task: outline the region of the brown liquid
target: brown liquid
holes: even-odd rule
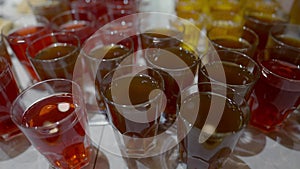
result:
[[[153,57],[148,57],[151,64],[156,67],[160,67],[159,71],[163,78],[166,86],[164,91],[167,97],[167,105],[164,112],[167,119],[172,120],[176,120],[176,104],[179,92],[179,90],[184,88],[189,85],[193,83],[195,77],[197,66],[199,60],[198,56],[191,52],[187,50],[180,47],[171,47],[163,49],[167,51],[162,51],[158,53]],[[172,74],[173,69],[177,73]],[[166,71],[170,69],[170,72]]]
[[[53,78],[67,78],[71,79],[73,74],[73,70],[80,50],[76,50],[76,47],[71,45],[66,45],[58,43],[50,46],[42,50],[36,54],[35,58],[31,60],[39,76],[42,80]],[[46,61],[50,61],[51,59],[51,63]]]
[[[60,95],[56,95],[45,98],[34,104],[24,113],[22,123],[23,126],[34,128],[35,127],[47,127],[40,132],[24,129],[28,137],[36,148],[50,161],[53,166],[61,168],[78,168],[85,165],[89,162],[90,150],[90,144],[89,139],[85,130],[87,124],[84,116],[79,116],[83,113],[74,113],[74,111],[86,111],[73,103],[72,96],[67,94],[62,94]],[[54,127],[49,127],[57,122],[61,124]]]
[[[186,123],[194,125],[182,141],[182,149],[187,155],[184,160],[187,164],[188,168],[202,169],[204,168],[200,166],[210,166],[206,168],[218,168],[230,154],[238,140],[240,136],[242,128],[245,122],[243,118],[243,112],[240,107],[233,102],[218,95],[212,100],[212,94],[208,93],[200,93],[199,95],[195,94],[190,96],[185,99],[181,105],[180,113],[179,126],[180,127],[178,132],[185,132],[188,130],[181,124]],[[216,104],[221,103],[225,101],[225,105],[223,113],[221,118],[213,133],[207,140],[203,142],[199,142],[200,132],[205,132],[202,129],[208,116],[208,112],[211,110],[210,106],[212,101]],[[197,115],[196,119],[192,112],[195,112],[195,106],[197,102],[199,106]],[[193,120],[195,123],[193,124]]]
[[[215,39],[212,39],[213,43],[215,43],[215,47],[223,49],[225,48],[229,48],[233,49],[238,50],[248,49],[252,47],[251,46],[247,41],[242,39],[243,40],[241,40],[237,38],[219,38]]]
[[[133,78],[130,82],[131,77],[125,77],[117,79],[111,83],[108,89],[104,91],[105,97],[111,102],[113,98],[115,103],[120,104],[129,105],[136,105],[144,103],[149,101],[149,95],[152,91],[156,89],[160,89],[158,83],[152,78],[145,75],[133,76]],[[111,104],[107,104],[109,109],[110,114],[112,119],[111,119],[115,127],[122,133],[130,136],[134,135],[136,137],[150,137],[155,135],[155,128],[157,122],[153,121],[146,123],[136,122],[126,118],[116,109],[115,105]],[[146,111],[148,107],[143,107],[139,109],[142,111]],[[117,95],[112,95],[111,90],[116,91]],[[129,86],[129,90],[128,92],[124,86]],[[130,100],[125,99],[129,96]],[[130,104],[129,101],[132,103]]]
[[[255,82],[255,76],[245,68],[241,67],[237,64],[232,63],[223,61],[224,62],[217,62],[211,63],[206,65],[201,68],[201,71],[199,71],[199,82],[215,81],[220,82],[227,84],[234,85],[245,85],[245,89],[241,88],[241,89],[236,88],[237,93],[238,92],[247,99],[248,97],[249,99],[250,91],[252,91],[252,88],[248,88],[248,86],[251,87],[251,83]],[[222,72],[224,69],[225,77],[226,81],[224,81],[223,73]]]
[[[153,30],[149,30],[146,32],[141,34],[141,40],[142,48],[145,49],[151,47],[156,47],[165,48],[169,47],[178,46],[181,44],[181,39],[177,39],[176,37],[181,38],[180,36],[181,32],[175,30],[163,29],[151,29]]]
[[[101,76],[98,76],[98,78],[102,78],[103,77],[109,72],[118,66],[126,57],[126,56],[130,55],[133,51],[130,51],[130,49],[122,45],[113,45],[115,46],[110,46],[98,47],[92,50],[90,54],[90,56],[94,57],[95,58],[101,59],[102,61],[97,69]],[[104,58],[99,58],[102,57]]]

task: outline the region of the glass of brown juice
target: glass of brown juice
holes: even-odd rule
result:
[[[163,95],[164,82],[162,77],[158,71],[147,66],[131,65],[126,65],[124,66],[120,66],[110,72],[102,79],[100,89],[96,90],[104,99],[107,108],[107,112],[118,144],[123,157],[136,158],[152,157],[157,144],[158,126],[163,107],[165,106],[164,93]]]
[[[44,80],[54,78],[62,78],[73,79],[73,73],[74,67],[78,57],[81,47],[79,38],[75,35],[59,32],[61,33],[53,33],[47,34],[38,38],[31,43],[26,50],[26,54],[28,58],[33,66],[40,80]]]
[[[151,67],[157,69],[161,74],[164,80],[165,84],[164,92],[165,92],[167,99],[167,105],[164,111],[163,116],[165,118],[164,123],[164,127],[170,127],[175,121],[177,117],[176,114],[176,103],[179,94],[181,90],[195,82],[197,69],[200,61],[200,57],[197,52],[185,48],[180,46],[170,46],[172,47],[160,48],[152,48],[146,49],[145,56],[146,64]]]
[[[246,27],[242,27],[235,29],[224,29],[220,27],[214,27],[216,28],[212,28],[207,31],[207,35],[213,45],[216,49],[222,50],[233,50],[241,52],[246,54],[251,57],[254,57],[255,51],[256,53],[257,46],[259,42],[259,39],[256,33],[250,29]]]
[[[13,102],[20,92],[20,89],[19,89],[11,69],[11,66],[8,61],[4,57],[0,55],[0,140],[8,141],[9,140],[20,134],[21,134],[21,132],[17,126],[13,123],[10,117],[10,110]]]
[[[291,50],[290,48],[285,48],[281,46],[272,48],[268,48],[261,52],[259,54],[257,58],[259,64],[261,68],[261,76],[254,88],[253,92],[249,100],[252,115],[250,123],[254,126],[259,128],[263,131],[273,131],[279,129],[283,122],[288,116],[293,115],[300,103],[300,55],[299,51],[295,50]],[[295,123],[299,125],[299,121]]]
[[[259,39],[258,50],[263,50],[266,46],[268,40],[269,32],[272,26],[273,26],[280,23],[285,23],[289,22],[289,16],[281,7],[277,1],[273,0],[254,0],[252,1],[247,1],[246,7],[245,8],[244,17],[245,21],[244,26],[245,26],[253,30],[258,35]]]
[[[100,89],[102,79],[107,73],[121,65],[133,64],[133,59],[134,45],[133,40],[129,37],[127,38],[117,33],[112,33],[105,31],[99,31],[86,41],[85,45],[83,47],[80,55],[83,59],[84,64],[86,73],[88,77],[84,82],[83,87],[88,90],[89,95],[86,95],[87,99],[89,105],[94,105],[91,107],[94,107],[91,112],[95,112],[106,113],[106,110],[103,98],[95,92],[95,88]],[[90,88],[90,90],[87,89]]]
[[[11,111],[11,116],[12,120],[21,130],[31,143],[49,162],[53,168],[64,169],[68,168],[69,169],[81,168],[88,165],[91,162],[92,150],[91,140],[89,136],[89,130],[86,110],[82,95],[82,92],[77,83],[67,79],[52,79],[48,80],[42,81],[36,83],[25,90],[17,97],[12,106]]]
[[[233,151],[240,137],[248,123],[250,112],[249,107],[245,99],[241,96],[233,89],[225,85],[218,83],[203,82],[191,85],[181,91],[177,109],[178,115],[178,139],[180,142],[181,161],[189,168],[198,169],[214,169],[221,168]]]
[[[248,100],[252,91],[254,86],[260,77],[260,68],[258,64],[254,60],[248,56],[246,54],[231,50],[217,50],[215,51],[208,52],[201,58],[202,64],[199,68],[199,73],[198,82],[209,82],[222,83],[223,85],[227,85],[233,89],[247,100]]]

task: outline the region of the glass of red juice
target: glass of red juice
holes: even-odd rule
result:
[[[71,9],[74,10],[85,10],[90,11],[97,17],[99,17],[106,14],[108,10],[107,9],[107,5],[106,0],[73,0],[71,3]]]
[[[39,81],[38,77],[30,63],[28,58],[26,56],[26,52],[25,52],[28,45],[28,44],[37,38],[46,34],[52,32],[50,26],[49,22],[45,17],[41,16],[35,16],[31,14],[29,14],[21,17],[13,21],[12,24],[8,24],[4,26],[1,32],[4,37],[7,41],[9,45],[8,45],[12,50],[18,59],[27,71],[33,81]]]
[[[83,10],[71,10],[63,12],[57,15],[51,20],[50,21],[52,28],[55,32],[64,32],[74,34],[79,37],[80,40],[82,44],[98,29],[98,22],[96,17],[92,12]]]
[[[270,131],[278,129],[282,124],[282,123],[296,108],[299,104],[300,98],[300,55],[299,51],[293,50],[287,48],[279,47],[275,47],[266,49],[258,54],[257,60],[261,68],[261,76],[256,84],[249,100],[250,107],[252,112],[250,123],[254,126],[258,127],[264,131]]]
[[[86,109],[83,99],[81,90],[78,84],[70,80],[64,79],[52,79],[38,82],[21,92],[12,105],[11,114],[12,121],[18,126],[34,147],[47,159],[52,167],[62,169],[80,168],[88,165],[91,159],[92,151],[91,140],[89,136],[89,132]]]
[[[2,56],[0,56],[0,140],[8,141],[9,140],[22,133],[19,129],[12,121],[9,114],[12,103],[18,95],[19,93],[19,89],[10,66],[9,62]]]

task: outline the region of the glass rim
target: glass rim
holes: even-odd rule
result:
[[[7,30],[3,28],[1,31],[1,34],[6,38],[10,37],[8,40],[12,38],[17,39],[22,39],[31,37],[44,31],[51,27],[50,22],[48,19],[43,16],[39,15],[27,14],[28,15],[24,15],[20,18],[16,19],[12,21],[12,29]],[[32,33],[24,35],[13,35],[13,33],[19,30],[20,30],[32,27],[33,26],[40,26],[44,27],[42,29]],[[23,20],[22,19],[26,18],[35,19],[36,21],[36,23],[25,24],[21,26],[16,26],[18,27],[14,28],[14,25],[20,25],[16,22]],[[9,24],[5,24],[4,27],[11,27],[11,25]],[[42,24],[41,22],[42,20]]]
[[[158,76],[161,81],[162,85],[158,90],[163,91],[165,86],[163,78],[161,74],[155,69],[148,66],[142,65],[133,64],[131,65],[123,65],[116,68],[112,70],[104,76],[102,81],[103,81],[111,76],[114,72],[119,71],[119,69],[123,69],[133,67],[135,67],[144,68],[140,70],[142,71],[147,70],[149,69],[155,72]],[[119,107],[125,107],[132,108],[144,106],[149,104],[153,102],[160,97],[163,97],[162,91],[156,96],[150,100],[147,101],[143,103],[137,104],[131,105],[133,104],[122,104],[116,103],[112,100],[108,99],[103,92],[105,91],[103,88],[103,84],[101,88],[100,87],[101,96],[110,104]],[[137,74],[134,74],[134,76],[131,75],[133,74],[127,74],[125,75],[120,76],[123,77],[133,77]],[[140,71],[134,72],[135,73],[140,73]],[[112,81],[111,80],[109,84],[111,84]],[[137,69],[133,69],[135,70]],[[159,81],[158,83],[160,83]],[[101,83],[102,85],[102,82]]]
[[[80,21],[82,20],[86,20],[93,21],[93,23],[96,23],[97,21],[97,19],[95,15],[90,11],[85,10],[81,9],[71,9],[69,10],[68,10],[58,14],[51,19],[50,23],[55,25],[58,26],[60,25],[56,25],[55,21],[60,19],[61,17],[66,16],[72,16],[81,17],[79,16],[78,15],[78,14],[82,15],[86,15],[87,17],[88,18],[80,19]],[[75,20],[72,18],[68,18],[68,20]],[[68,32],[70,31],[66,31],[64,32]]]
[[[270,30],[270,37],[277,43],[285,47],[290,48],[294,50],[296,50],[300,52],[300,47],[293,46],[282,41],[278,39],[276,35],[278,34],[276,33],[279,32],[278,35],[285,35],[285,30],[287,27],[290,31],[292,28],[292,30],[296,32],[296,31],[299,31],[299,32],[297,32],[298,37],[299,36],[299,41],[300,39],[300,35],[299,35],[300,33],[300,25],[288,23],[279,23],[277,24],[272,26]],[[282,33],[281,28],[284,29]],[[278,32],[277,30],[277,29],[281,29]]]
[[[241,120],[241,124],[238,129],[239,130],[228,132],[224,132],[220,133],[215,132],[212,136],[225,136],[237,133],[241,131],[247,126],[248,122],[247,118],[249,117],[251,113],[247,102],[244,97],[242,97],[238,92],[237,94],[236,90],[225,84],[216,82],[197,82],[199,83],[195,83],[183,89],[180,93],[177,102],[180,101],[180,102],[184,101],[190,97],[192,97],[196,94],[200,95],[201,93],[205,95],[207,95],[209,94],[224,98],[227,101],[234,102],[240,109],[242,105],[243,106],[246,106],[248,110],[245,112],[241,110],[240,110],[242,114],[243,119]],[[184,92],[188,92],[192,87],[197,87],[198,89],[200,84],[201,86],[206,85],[208,85],[213,88],[212,86],[222,87],[226,93],[225,92],[226,95],[222,94],[216,92],[212,90],[210,91],[199,91],[191,93],[188,93],[183,100],[180,100],[182,95]],[[234,96],[235,98],[230,98],[227,96],[226,96],[228,93],[228,90],[230,90],[230,93],[234,94]],[[243,102],[238,104],[237,101],[235,101],[236,97]],[[180,109],[181,108],[177,107],[178,111],[178,116],[180,113]],[[249,116],[248,117],[244,117],[247,116]],[[217,128],[218,127],[214,128],[217,129]]]
[[[285,49],[279,46],[277,46],[273,47],[267,48],[260,52],[257,56],[257,61],[258,63],[261,67],[261,71],[266,70],[271,74],[276,77],[287,81],[290,82],[294,82],[299,83],[300,86],[300,78],[299,80],[293,79],[292,79],[279,75],[273,71],[269,69],[262,64],[263,59],[261,58],[265,56],[265,52],[268,52],[275,49],[276,50],[283,49]],[[288,48],[286,49],[294,52],[298,52],[297,50],[293,50],[293,49]],[[299,67],[300,65],[300,64],[298,65]],[[300,54],[299,57],[300,59]]]
[[[197,58],[196,62],[195,62],[187,67],[177,68],[167,68],[159,66],[153,63],[148,57],[150,55],[152,55],[148,53],[155,50],[159,50],[166,51],[168,51],[164,49],[166,48],[146,48],[145,51],[145,58],[146,62],[150,63],[151,67],[162,70],[168,72],[180,72],[188,70],[193,67],[197,66],[201,61],[201,55],[205,55],[203,54],[198,54],[188,50],[189,49],[184,49],[184,47],[178,46],[172,46],[169,48],[173,48],[173,47],[177,48],[181,48],[184,50],[182,51],[187,51],[191,54],[199,58]],[[158,51],[158,52],[156,51],[156,54],[160,52]],[[178,56],[175,54],[174,54],[174,55]],[[172,53],[171,51],[170,53]],[[180,58],[179,56],[178,58]]]
[[[96,43],[92,43],[93,45],[94,47],[89,50],[89,52],[86,51],[89,49],[86,49],[88,44],[89,44],[89,41],[91,41],[100,37],[104,35],[102,34],[95,34],[97,35],[93,35],[89,38],[86,41],[82,47],[81,51],[84,57],[90,59],[94,61],[100,61],[100,59],[95,57],[93,57],[90,55],[91,51],[92,51],[99,48],[100,45],[100,48],[108,46],[119,46],[117,45],[124,46],[126,49],[127,47],[127,46],[120,44],[112,42],[107,43],[109,44],[104,44],[102,43],[98,45],[94,45],[95,44],[99,43],[99,41],[94,42]],[[109,62],[113,61],[120,60],[129,56],[134,53],[134,43],[131,37],[126,37],[120,36],[118,37],[122,37],[122,40],[120,41],[125,41],[123,40],[129,41],[130,45],[128,52],[125,54],[124,54],[121,56],[110,58],[109,59],[101,58],[101,61],[105,62]],[[105,49],[106,53],[102,56],[106,56],[105,55],[110,49],[106,50]],[[109,34],[108,36],[114,36],[110,34]]]
[[[44,86],[42,85],[48,84],[52,82],[57,82],[59,81],[64,82],[68,82],[68,84],[72,85],[72,98],[76,98],[81,99],[81,97],[77,95],[73,95],[74,86],[75,88],[76,86],[77,93],[81,95],[82,95],[82,92],[80,86],[74,81],[68,79],[60,78],[52,78],[54,79],[49,79],[37,82],[31,86],[28,87],[21,92],[15,99],[12,104],[10,112],[10,116],[13,122],[17,124],[19,126],[25,129],[29,129],[40,130],[50,129],[55,127],[61,124],[69,119],[75,114],[76,114],[78,110],[83,109],[83,107],[77,104],[75,107],[74,111],[73,111],[68,115],[62,119],[53,123],[49,125],[43,126],[36,126],[30,127],[25,125],[21,123],[20,124],[18,119],[17,121],[15,116],[14,118],[15,111],[18,111],[14,109],[18,103],[19,100],[28,92],[39,86]],[[46,98],[50,98],[49,97],[57,95],[55,94],[51,94],[51,95],[37,99],[32,103],[27,108],[25,111],[33,105],[37,103]],[[24,112],[22,112],[22,115],[24,115]],[[74,121],[73,119],[72,122]]]
[[[285,23],[289,21],[289,15],[286,13],[282,11],[279,13],[272,14],[270,13],[265,13],[262,11],[258,11],[252,10],[255,12],[250,12],[248,13],[246,12],[244,16],[245,19],[260,25],[268,26],[269,25],[274,25],[274,23]],[[263,16],[266,15],[271,16],[272,19],[276,18],[275,22],[268,22],[262,21],[256,16]],[[253,13],[254,13],[256,14],[254,15]]]
[[[28,60],[33,60],[36,62],[47,63],[56,62],[64,59],[70,56],[71,55],[75,54],[76,52],[80,52],[80,40],[78,37],[78,36],[68,33],[64,32],[50,32],[52,33],[48,33],[36,39],[30,43],[26,49],[25,54],[26,52],[26,57],[30,59]],[[62,36],[70,37],[74,38],[77,42],[77,45],[73,45],[73,44],[70,45],[76,47],[72,52],[62,56],[56,58],[44,60],[42,59],[38,59],[33,56],[29,54],[29,49],[32,45],[45,38],[49,37]],[[47,47],[52,45],[53,43],[51,42]],[[64,44],[70,44],[65,42],[64,42]],[[38,51],[40,51],[46,48],[42,48],[42,49]],[[54,42],[57,43],[62,43],[60,42]]]
[[[220,60],[216,62],[217,61],[210,62],[206,64],[202,64],[202,67],[200,69],[200,71],[209,79],[217,83],[220,83],[225,84],[232,87],[237,88],[245,88],[242,86],[250,86],[254,84],[260,77],[260,75],[261,69],[259,65],[256,61],[246,54],[243,53],[239,51],[230,50],[226,50],[222,49],[224,50],[216,50],[216,54],[217,52],[219,57],[219,52],[228,52],[233,53],[233,54],[242,56],[251,62],[257,68],[257,72],[258,73],[254,74],[255,80],[254,78],[251,82],[244,84],[230,84],[222,82],[220,82],[212,78],[206,73],[204,73],[201,69],[203,66],[204,67],[209,64],[218,63],[222,63],[222,59],[220,57]],[[205,54],[208,55],[209,53]],[[232,61],[231,63],[233,63]],[[253,74],[252,72],[251,74]]]
[[[243,38],[241,33],[241,36],[237,37],[239,39],[237,40],[243,39],[245,40],[250,44],[249,47],[237,48],[227,47],[214,42],[213,40],[210,42],[223,50],[236,50],[242,52],[248,52],[246,51],[253,49],[251,48],[256,48],[259,43],[259,38],[257,34],[251,29],[245,26],[244,26],[240,28],[242,29],[240,30],[245,31],[249,33],[249,35],[251,35],[255,42],[252,42],[254,43],[248,41],[248,39]],[[209,37],[210,30],[211,31],[215,29],[221,29],[219,28],[213,28],[209,30],[208,29],[207,35],[208,33],[208,39]],[[235,35],[227,34],[225,36],[231,37],[235,37]],[[222,35],[221,37],[223,37]]]

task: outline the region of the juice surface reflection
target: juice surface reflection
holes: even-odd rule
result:
[[[138,75],[133,77],[127,76],[128,77],[119,78],[112,82],[109,88],[103,92],[105,96],[109,101],[114,101],[115,104],[107,104],[109,108],[109,110],[113,124],[121,133],[130,136],[140,138],[153,137],[156,133],[156,119],[149,118],[149,122],[145,123],[131,120],[125,117],[124,117],[123,113],[131,113],[129,112],[120,112],[115,105],[137,105],[146,103],[150,101],[149,98],[150,93],[156,89],[160,89],[158,82],[150,76],[142,75]],[[143,112],[151,110],[149,108],[151,103],[144,106],[138,109]],[[115,90],[116,95],[112,95],[112,90]],[[125,86],[129,86],[129,91],[126,90]],[[130,100],[128,100],[128,95]],[[155,104],[151,106],[156,106]]]
[[[63,44],[64,43],[56,43],[54,44],[49,46],[45,48],[38,52],[34,58],[30,58],[41,80],[49,79],[54,78],[66,78],[71,79],[73,75],[73,71],[79,52],[79,51],[76,46]]]
[[[31,142],[50,162],[54,167],[61,168],[79,168],[88,164],[90,156],[90,141],[85,130],[87,124],[84,117],[79,112],[75,113],[74,111],[85,111],[73,102],[72,95],[66,94],[59,95],[54,95],[43,99],[29,107],[24,114],[22,118],[22,125],[31,128],[36,128],[40,131],[30,131],[25,129]]]
[[[179,46],[181,43],[181,39],[183,35],[183,33],[177,30],[174,30],[162,28],[158,28],[156,29],[152,29],[148,30],[140,35],[141,37],[141,41],[142,49],[145,49],[151,47],[158,47],[163,48],[175,46]]]

